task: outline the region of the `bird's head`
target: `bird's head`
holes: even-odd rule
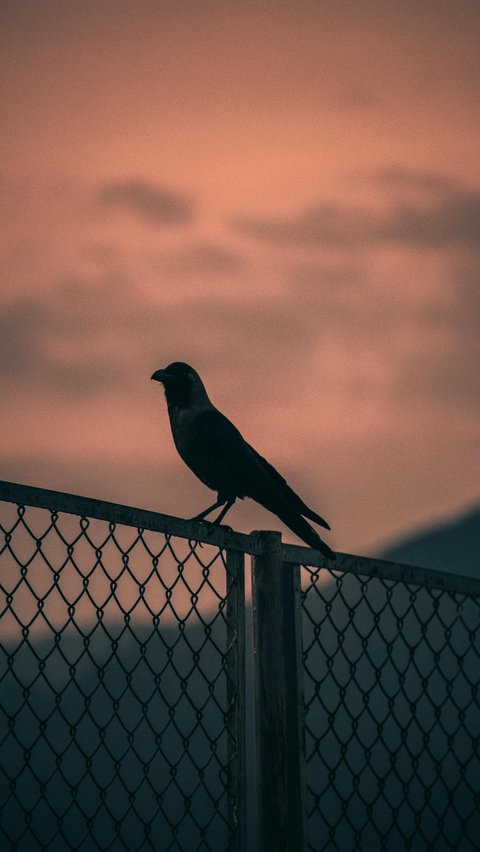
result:
[[[163,384],[168,405],[172,405],[179,408],[184,408],[203,405],[209,402],[207,393],[200,377],[196,371],[186,363],[180,362],[175,362],[162,369],[158,370],[152,374],[151,379],[159,382]]]

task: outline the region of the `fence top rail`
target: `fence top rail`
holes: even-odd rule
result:
[[[420,567],[374,558],[338,553],[335,563],[328,562],[328,567],[336,572],[352,574],[423,587],[467,596],[480,598],[480,577],[477,578],[446,571]],[[308,568],[315,567],[321,567],[326,563],[321,554],[308,548],[288,545],[283,545],[283,557],[285,562],[296,562]]]
[[[211,526],[200,522],[183,519],[149,510],[32,486],[27,486],[0,480],[0,500],[47,509],[52,511],[69,513],[87,518],[92,518],[133,527],[137,529],[148,530],[210,544],[223,548],[256,554],[261,552],[260,545],[253,536],[229,530],[228,528]]]
[[[63,492],[0,480],[0,501],[41,508],[56,512],[62,512],[161,533],[210,544],[221,548],[257,556],[263,555],[262,534],[256,531],[248,535],[221,526],[217,527],[148,510]],[[282,544],[283,561],[312,568],[327,568],[340,572],[389,580],[476,597],[480,597],[480,579],[447,572],[407,565],[374,558],[338,553],[335,563],[325,559],[320,552],[304,546]]]

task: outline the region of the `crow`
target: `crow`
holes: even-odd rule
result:
[[[179,454],[186,464],[203,483],[218,494],[217,501],[191,520],[201,521],[218,507],[224,507],[212,523],[219,524],[238,498],[250,497],[275,515],[301,539],[330,559],[335,559],[335,554],[322,540],[305,518],[309,519],[326,529],[331,529],[326,521],[306,505],[271,464],[246,442],[237,428],[210,401],[201,378],[193,368],[183,362],[175,362],[153,373],[151,379],[163,384],[174,443]]]

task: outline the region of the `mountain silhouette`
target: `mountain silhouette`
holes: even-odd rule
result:
[[[407,564],[457,573],[480,578],[480,505],[476,505],[470,510],[443,522],[437,523],[397,541],[391,544],[378,553],[378,557]]]

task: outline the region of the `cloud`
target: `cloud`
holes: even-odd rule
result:
[[[440,172],[411,169],[396,165],[391,165],[369,173],[368,177],[393,190],[419,190],[447,195],[461,191],[461,185],[455,178]]]
[[[399,200],[382,214],[369,209],[326,202],[321,202],[295,215],[284,218],[238,217],[233,220],[233,228],[244,235],[269,242],[300,246],[307,245],[328,248],[359,248],[390,244],[416,248],[436,248],[467,247],[476,249],[480,248],[480,192],[459,186],[448,177],[434,174],[409,172],[401,169],[387,169],[380,172],[377,177],[391,188],[415,188],[434,190],[434,196],[423,201]]]
[[[53,395],[57,401],[97,399],[100,394],[127,394],[136,399],[152,370],[176,359],[192,363],[235,412],[255,405],[265,411],[269,404],[283,405],[286,388],[294,400],[313,374],[319,377],[328,407],[391,402],[461,404],[470,410],[478,404],[474,365],[478,357],[480,313],[478,275],[473,260],[448,267],[448,257],[420,289],[415,281],[414,262],[407,268],[372,271],[370,259],[352,255],[348,261],[335,259],[316,264],[304,253],[272,260],[260,270],[267,275],[265,287],[258,287],[259,270],[238,252],[208,241],[186,244],[178,250],[159,254],[159,272],[154,290],[150,285],[152,267],[146,278],[132,262],[126,274],[120,251],[106,273],[58,279],[57,284],[6,303],[0,318],[0,379],[3,392],[11,399],[18,393]],[[231,276],[236,286],[220,287],[218,282]],[[246,391],[245,376],[254,377]]]
[[[194,206],[189,198],[162,187],[157,186],[144,180],[131,180],[106,184],[99,191],[97,197],[102,206],[126,209],[135,214],[146,222],[156,225],[167,225],[171,226],[191,224],[195,217]]]
[[[0,378],[4,387],[54,391],[55,396],[84,397],[98,392],[119,378],[119,371],[114,361],[98,359],[90,344],[95,331],[95,317],[105,317],[105,289],[88,286],[87,291],[80,281],[70,280],[60,284],[53,293],[43,295],[31,294],[3,306],[0,315]],[[75,347],[75,340],[80,344]]]
[[[271,358],[280,368],[296,362],[315,340],[315,328],[303,326],[303,317],[293,315],[290,299],[280,299],[275,303],[262,293],[244,298],[243,292],[231,291],[212,300],[205,298],[201,288],[178,300],[163,299],[161,281],[156,294],[147,294],[127,281],[120,282],[114,277],[60,279],[54,288],[42,293],[33,293],[5,304],[0,317],[0,379],[4,393],[32,392],[54,393],[55,397],[82,398],[108,392],[134,390],[155,368],[174,360],[187,360],[211,376],[229,374],[228,387],[233,391],[242,371],[254,369]]]
[[[373,240],[405,244],[419,248],[465,247],[480,248],[480,192],[460,190],[451,193],[438,203],[423,207],[406,204],[397,205],[391,213],[376,228],[372,228],[371,236]]]
[[[249,265],[245,257],[238,252],[209,242],[200,242],[175,251],[158,253],[153,260],[155,265],[166,274],[178,278],[204,277],[213,278],[235,276],[245,272]]]
[[[294,216],[282,219],[278,218],[272,219],[256,217],[236,217],[232,223],[235,230],[247,236],[272,242],[299,245],[312,244],[324,247],[332,246],[337,247],[357,244],[362,241],[365,228],[361,210],[349,210],[334,203],[321,203]]]

